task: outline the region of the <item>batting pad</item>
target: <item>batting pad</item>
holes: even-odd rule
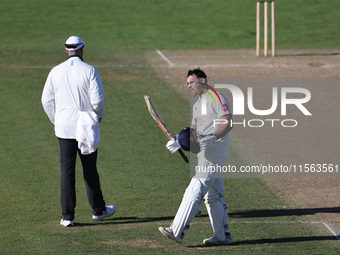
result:
[[[225,222],[224,220],[225,212],[223,204],[219,201],[212,204],[210,204],[206,203],[206,207],[208,212],[213,231],[215,235],[219,241],[223,241],[226,239],[225,232]]]
[[[228,221],[228,213],[227,211],[228,207],[226,203],[224,198],[222,196],[221,200],[222,206],[223,204],[224,212],[223,216],[224,218],[224,232],[228,233],[229,231],[229,225],[227,219]]]
[[[184,230],[185,226],[190,224],[190,223],[194,218],[198,211],[201,205],[202,201],[198,201],[188,200],[185,196],[182,200],[181,204],[174,219],[172,226],[173,233],[175,237],[179,237],[182,233]]]
[[[218,240],[223,241],[225,240],[225,232],[229,232],[229,228],[227,220],[227,215],[228,217],[227,211],[228,207],[223,197],[224,187],[222,182],[216,180],[215,185],[211,187],[205,196],[205,202],[206,206],[214,233]]]

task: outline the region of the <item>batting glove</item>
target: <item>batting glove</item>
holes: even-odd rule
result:
[[[214,134],[210,134],[206,136],[199,140],[199,144],[202,151],[203,150],[208,149],[213,147],[215,142],[217,139],[215,135]]]
[[[181,147],[177,140],[169,140],[166,145],[166,147],[169,151],[173,153],[177,151],[177,150],[181,148]]]

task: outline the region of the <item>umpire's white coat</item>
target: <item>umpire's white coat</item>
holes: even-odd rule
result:
[[[55,126],[55,135],[60,138],[69,139],[76,139],[76,134],[79,115],[79,111],[91,112],[94,111],[100,119],[104,114],[105,107],[103,87],[98,71],[92,66],[84,62],[79,57],[75,56],[70,58],[52,69],[49,74],[45,84],[41,100],[44,109],[50,120]]]

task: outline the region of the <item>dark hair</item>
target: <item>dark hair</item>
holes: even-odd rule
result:
[[[197,68],[198,69],[190,70],[188,72],[187,77],[192,76],[190,75],[194,75],[198,78],[204,78],[206,79],[207,77],[205,73],[201,69]]]

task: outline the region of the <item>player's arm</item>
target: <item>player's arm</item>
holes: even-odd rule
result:
[[[101,121],[104,115],[105,111],[105,97],[103,87],[100,76],[97,70],[98,69],[92,68],[91,73],[89,89],[90,102],[94,111],[98,116],[99,120]]]
[[[44,87],[41,100],[43,108],[45,112],[49,118],[52,123],[54,124],[55,116],[55,95],[52,83],[53,69],[52,70],[49,74]]]
[[[225,115],[218,118],[219,121],[216,123],[219,123],[218,126],[217,130],[214,133],[214,134],[216,137],[216,139],[219,139],[223,137],[229,133],[231,131],[232,127],[230,124],[232,119],[232,114],[227,114],[229,115]]]
[[[200,147],[202,150],[212,148],[217,140],[223,137],[228,134],[228,133],[232,128],[232,126],[230,124],[232,119],[232,115],[231,114],[227,114],[220,117],[215,121],[216,125],[218,125],[217,130],[212,134],[210,134],[199,140]]]

